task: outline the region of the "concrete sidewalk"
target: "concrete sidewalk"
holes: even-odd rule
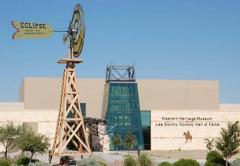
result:
[[[156,165],[162,162],[166,161],[172,163],[182,158],[188,159],[192,159],[196,160],[201,164],[199,165],[204,166],[206,155],[207,157],[207,151],[199,151],[195,150],[197,151],[141,151],[141,153],[147,153],[152,160]],[[107,152],[93,152],[93,157],[106,163],[110,166],[122,166],[123,164],[124,159],[128,154],[128,151],[119,151],[117,152],[113,151],[109,151]],[[38,159],[43,162],[48,163],[48,154],[44,154],[42,155],[35,155],[34,158]],[[130,151],[129,154],[132,156],[136,159],[137,159],[137,152],[135,151]],[[240,154],[236,154],[231,160],[232,161],[237,158],[240,158]],[[59,158],[55,157],[53,157],[53,163],[57,163]],[[15,153],[9,155],[12,157],[18,155]],[[81,160],[80,156],[79,158],[74,158],[77,160]]]

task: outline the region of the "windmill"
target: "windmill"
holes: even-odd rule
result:
[[[66,156],[91,156],[92,154],[89,144],[84,123],[84,120],[80,108],[80,102],[76,76],[75,69],[75,64],[83,62],[79,58],[80,54],[81,54],[84,42],[85,30],[84,20],[83,13],[81,6],[77,4],[74,9],[73,15],[68,28],[67,32],[64,36],[64,41],[69,43],[69,52],[67,58],[61,59],[57,62],[61,64],[65,64],[65,68],[63,76],[61,93],[59,111],[56,128],[54,140],[52,150],[50,156],[57,156],[61,157]]]
[[[44,24],[25,22],[20,22],[12,21],[12,25],[16,30],[12,37],[14,39],[37,38],[45,38],[51,36],[53,32],[65,32],[63,39],[65,43],[69,43],[69,52],[66,58],[61,59],[57,62],[65,65],[64,73],[63,76],[59,110],[54,140],[52,148],[50,155],[50,161],[53,156],[63,157],[68,156],[92,156],[92,154],[89,143],[86,131],[83,117],[81,112],[80,105],[79,91],[78,91],[76,74],[75,69],[75,65],[83,62],[79,57],[81,54],[83,48],[85,33],[85,27],[84,20],[83,11],[79,3],[74,7],[74,11],[67,31],[54,31],[50,25]]]

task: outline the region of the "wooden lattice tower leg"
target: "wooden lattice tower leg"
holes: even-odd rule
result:
[[[60,104],[59,112],[56,129],[54,142],[53,145],[52,152],[51,152],[53,156],[81,156],[86,155],[91,156],[92,154],[89,144],[84,123],[84,120],[81,112],[80,107],[79,93],[77,87],[77,81],[75,71],[75,65],[76,61],[72,61],[68,59],[60,62],[61,63],[66,63],[66,67],[64,71]]]

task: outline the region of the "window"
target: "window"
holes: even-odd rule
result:
[[[81,111],[83,117],[86,117],[86,103],[80,103],[80,107]]]
[[[137,140],[137,144],[134,145],[133,149],[143,149],[144,143],[143,138],[143,134],[142,130],[140,110],[138,94],[137,84],[132,82],[127,83],[123,82],[124,83],[109,83],[108,105],[105,119],[107,120],[108,124],[107,128],[107,132],[110,137],[111,141],[112,136],[116,134],[120,134],[124,140],[127,133],[131,133],[135,135]],[[123,145],[118,149],[121,150],[126,150],[127,148]],[[114,149],[114,145],[110,142],[110,149],[112,150]]]

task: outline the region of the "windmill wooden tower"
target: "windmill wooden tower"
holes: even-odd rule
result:
[[[83,47],[85,31],[83,13],[80,5],[78,4],[74,7],[74,12],[67,33],[64,37],[64,41],[70,41],[70,50],[67,58],[59,60],[58,63],[65,64],[65,68],[63,77],[61,93],[60,104],[54,141],[51,153],[51,156],[81,156],[86,155],[91,156],[92,154],[89,144],[88,138],[85,127],[83,118],[80,107],[80,101],[75,70],[75,64],[83,62],[78,58],[81,53]]]

